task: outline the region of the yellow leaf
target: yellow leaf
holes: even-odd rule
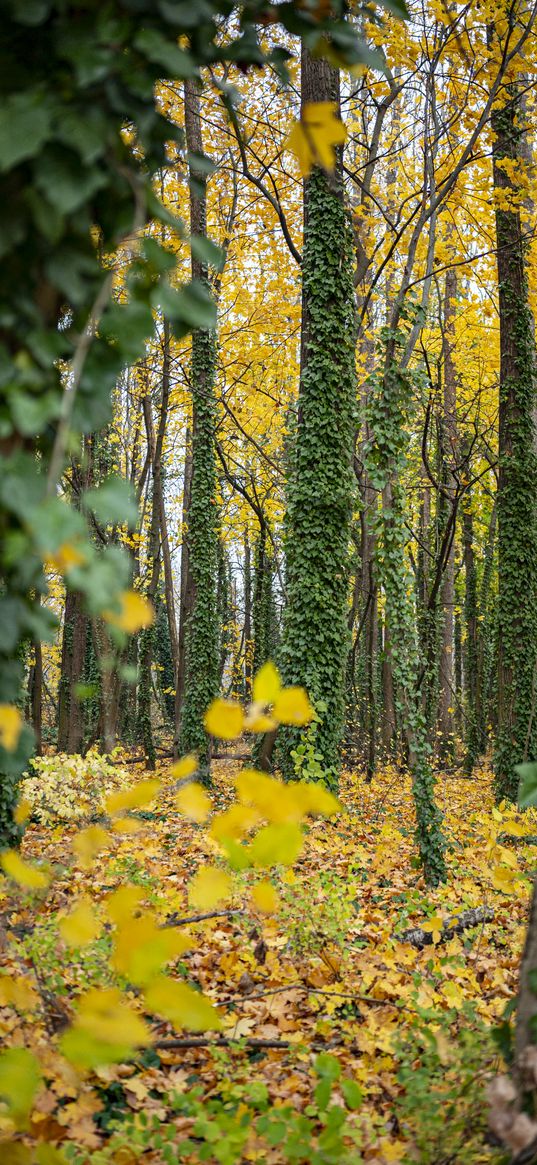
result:
[[[293,792],[304,813],[318,814],[324,816],[330,816],[342,812],[342,807],[335,796],[321,784],[310,782],[299,782],[293,785]]]
[[[117,834],[130,835],[134,835],[143,831],[146,827],[145,823],[134,818],[128,818],[120,817],[115,820],[111,826],[112,831]]]
[[[37,1092],[41,1084],[41,1072],[39,1064],[35,1056],[24,1047],[12,1047],[0,1053],[0,1101],[7,1105],[8,1115],[12,1117],[18,1128],[26,1127],[28,1116],[30,1112]]]
[[[117,988],[92,988],[80,1000],[77,1016],[71,1029],[62,1037],[61,1048],[64,1055],[76,1065],[82,1067],[93,1067],[101,1063],[115,1062],[128,1058],[136,1047],[151,1043],[151,1034],[146,1024],[130,1007]]]
[[[337,115],[337,106],[335,102],[317,102],[305,104],[300,122],[294,122],[284,145],[295,153],[302,176],[307,177],[315,164],[327,170],[333,170],[335,163],[335,146],[344,144],[346,137],[345,127]]]
[[[449,981],[444,984],[441,990],[444,996],[450,1005],[457,1008],[461,1007],[464,1001],[464,996],[459,987],[453,982]]]
[[[21,1011],[33,1010],[39,1006],[41,1001],[39,996],[30,982],[26,979],[22,977],[17,977],[13,978],[6,976],[0,977],[0,1003],[3,1005],[10,1005]]]
[[[143,889],[141,887],[133,885],[126,885],[119,888],[107,896],[104,901],[104,905],[107,916],[111,921],[117,925],[122,924],[127,918],[131,918],[145,896]]]
[[[62,574],[67,573],[72,566],[82,565],[86,560],[86,555],[75,545],[66,541],[60,546],[56,552],[48,555],[45,561],[46,565]]]
[[[103,614],[104,619],[111,625],[127,633],[132,634],[143,628],[153,625],[155,614],[152,604],[138,592],[133,590],[125,590],[120,594],[119,599],[120,606],[118,611],[106,610]]]
[[[91,944],[97,937],[101,930],[101,924],[94,912],[89,898],[82,898],[69,913],[60,919],[58,926],[62,938],[69,946],[82,947]]]
[[[259,703],[253,703],[249,705],[244,722],[244,728],[250,732],[259,733],[264,733],[274,730],[277,726],[276,722],[273,718],[262,711],[263,705]]]
[[[179,810],[195,822],[202,823],[207,819],[212,807],[212,803],[203,787],[197,783],[193,783],[187,785],[178,792],[175,799]]]
[[[240,736],[244,722],[244,715],[242,707],[236,702],[218,698],[213,701],[206,713],[204,719],[205,728],[208,733],[221,739],[232,740]]]
[[[204,866],[199,868],[189,884],[189,901],[193,906],[203,909],[211,909],[220,902],[230,897],[233,887],[232,879],[226,872],[215,867]]]
[[[501,866],[498,866],[492,872],[492,884],[495,889],[503,893],[508,894],[513,892],[515,884],[515,876],[511,870]]]
[[[214,840],[219,842],[226,838],[241,838],[261,820],[255,807],[232,804],[229,809],[218,815],[213,819],[210,829],[210,835]]]
[[[105,800],[105,809],[108,814],[114,815],[152,802],[161,787],[161,781],[154,779],[146,779],[126,790],[113,793]]]
[[[253,701],[262,705],[273,704],[277,697],[281,689],[281,680],[278,670],[272,662],[268,661],[260,669],[254,679],[252,692],[253,692]]]
[[[278,722],[290,725],[301,726],[305,725],[311,721],[314,715],[314,711],[309,701],[306,691],[300,687],[289,687],[281,690],[273,706],[273,716]]]
[[[14,819],[17,824],[23,824],[28,818],[32,810],[32,805],[27,799],[23,798],[19,802],[14,813]]]
[[[98,853],[109,843],[109,835],[104,829],[97,825],[93,825],[86,828],[75,835],[72,841],[72,849],[84,869],[89,869]]]
[[[528,835],[531,831],[524,823],[514,819],[510,819],[503,823],[505,832],[511,836],[520,837]]]
[[[252,897],[257,908],[264,913],[273,913],[278,910],[280,899],[274,887],[267,881],[263,881],[256,884],[252,890]]]
[[[427,933],[431,933],[433,942],[435,945],[439,942],[441,937],[443,925],[443,920],[441,916],[432,916],[422,924],[422,929]]]
[[[118,929],[114,937],[114,950],[112,961],[114,968],[129,979],[135,985],[144,986],[161,971],[163,965],[182,954],[191,947],[192,939],[176,929],[159,927],[151,915],[146,914],[139,917],[131,919]]]
[[[168,1019],[175,1025],[193,1031],[218,1030],[222,1026],[220,1018],[214,1007],[203,995],[182,983],[162,977],[153,983],[145,993],[145,1002],[148,1010],[154,1011]]]
[[[15,705],[7,704],[0,704],[0,745],[5,748],[7,752],[12,752],[16,750],[22,729],[23,722],[21,712]]]
[[[192,753],[184,756],[171,767],[171,776],[175,779],[181,779],[189,776],[196,772],[199,766],[198,758],[196,754]]]
[[[304,838],[301,830],[296,823],[285,823],[280,825],[272,824],[261,829],[252,842],[249,848],[249,854],[254,865],[258,867],[268,867],[272,865],[290,865],[295,861],[302,849]]]
[[[8,850],[0,855],[0,863],[5,873],[20,885],[33,889],[43,889],[49,885],[49,878],[40,870],[24,861],[16,851],[12,850]]]

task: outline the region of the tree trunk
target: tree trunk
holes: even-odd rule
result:
[[[81,596],[78,592],[67,591],[65,600],[58,700],[58,726],[57,745],[58,751],[68,753],[78,753],[82,750],[84,738],[84,715],[83,706],[77,696],[76,687],[82,680],[85,661],[88,619],[83,609]]]
[[[537,655],[537,583],[535,564],[537,557],[537,469],[535,453],[535,348],[526,274],[526,251],[517,196],[516,166],[520,166],[520,92],[516,84],[507,84],[502,96],[504,104],[492,112],[493,146],[493,180],[497,200],[496,219],[497,264],[499,289],[500,358],[498,526],[498,725],[495,762],[497,797],[516,800],[518,781],[514,765],[537,758],[537,719],[534,708]]]
[[[316,749],[321,755],[325,781],[336,784],[338,777],[345,708],[345,667],[348,649],[347,607],[349,584],[349,553],[354,495],[352,464],[355,424],[356,378],[354,360],[355,332],[352,232],[343,201],[341,158],[331,176],[316,167],[304,183],[304,241],[302,275],[301,371],[297,427],[288,482],[287,536],[286,540],[287,594],[281,657],[285,682],[304,685],[314,704],[321,700],[325,706],[316,739]],[[304,47],[302,51],[302,104],[333,101],[339,110],[339,75],[324,59],[312,58]],[[291,752],[300,736],[297,730],[287,730],[277,740],[277,757],[287,778],[295,775]]]
[[[204,729],[203,716],[218,690],[218,658],[219,636],[217,605],[218,526],[216,465],[215,460],[216,405],[214,391],[216,368],[216,334],[197,328],[192,335],[191,380],[193,415],[191,494],[187,526],[189,561],[192,583],[192,606],[187,627],[184,699],[181,714],[181,747],[184,751],[197,750],[202,775],[209,780],[212,744]],[[193,237],[206,234],[206,196],[205,175],[196,169],[193,156],[203,154],[200,111],[200,90],[198,81],[188,80],[185,84],[185,122],[186,142],[190,157],[190,226]],[[207,267],[192,252],[192,276],[204,283],[208,282]]]
[[[192,607],[192,578],[190,568],[187,530],[191,496],[192,464],[191,431],[187,426],[186,437],[183,492],[180,582],[180,596],[178,642],[177,671],[175,705],[176,741],[179,737],[185,684],[186,644],[186,630]]]
[[[447,762],[453,757],[454,731],[453,710],[455,701],[454,682],[454,616],[455,594],[455,539],[452,539],[446,560],[441,589],[441,615],[442,619],[439,670],[439,683],[440,687],[438,713],[439,755],[441,760]],[[453,473],[453,463],[456,458],[458,441],[456,407],[456,377],[453,358],[455,323],[455,309],[457,290],[457,272],[453,269],[446,272],[443,319],[443,412],[442,425],[444,476],[445,487],[450,499],[454,496],[456,485]]]

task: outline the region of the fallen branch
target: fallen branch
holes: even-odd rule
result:
[[[244,914],[245,912],[239,909],[223,909],[225,910],[212,911],[195,915],[182,917],[173,914],[163,923],[163,928],[184,926],[208,920],[213,918]]]
[[[460,913],[447,920],[441,928],[439,943],[445,942],[467,930],[486,922],[492,921],[495,917],[493,908],[488,906],[481,906]],[[433,934],[419,927],[409,929],[402,934],[399,941],[407,943],[421,949],[425,946],[433,943]]]
[[[292,1046],[290,1041],[275,1039],[266,1039],[250,1037],[220,1037],[188,1037],[157,1041],[150,1046],[156,1049],[167,1050],[184,1048],[229,1046],[234,1044],[243,1045],[253,1048],[268,1048],[287,1049]]]

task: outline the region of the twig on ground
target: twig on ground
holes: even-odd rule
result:
[[[448,941],[456,935],[461,934],[466,930],[493,920],[495,916],[493,908],[488,906],[480,906],[473,909],[463,911],[449,919],[443,924],[438,942],[440,943]],[[419,927],[407,929],[399,938],[399,941],[407,943],[420,949],[433,943],[433,934]]]

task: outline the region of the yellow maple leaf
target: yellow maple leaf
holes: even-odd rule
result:
[[[108,844],[109,838],[108,832],[98,825],[93,825],[86,828],[75,835],[72,841],[72,849],[84,869],[89,869],[98,853]]]
[[[114,937],[114,952],[112,958],[113,967],[137,986],[145,986],[160,972],[164,964],[178,957],[191,947],[192,941],[189,936],[172,928],[162,928],[149,913],[128,921],[118,929]]]
[[[47,887],[49,883],[49,878],[45,873],[34,866],[24,861],[16,851],[12,850],[4,851],[0,856],[0,863],[5,873],[20,885],[32,889],[43,889]]]
[[[460,1008],[464,1002],[464,996],[459,986],[451,981],[447,981],[440,990],[450,1005],[457,1008]]]
[[[22,729],[23,721],[20,710],[14,705],[2,703],[0,706],[0,745],[5,748],[7,752],[12,752],[16,750]]]
[[[104,905],[106,913],[109,919],[117,925],[122,924],[127,918],[131,918],[145,896],[144,891],[141,887],[129,884],[121,887],[107,896],[104,901]]]
[[[189,776],[196,772],[199,766],[198,758],[195,753],[190,753],[181,758],[172,766],[170,771],[171,775],[174,779],[181,779]]]
[[[197,823],[202,823],[207,819],[212,807],[212,803],[203,787],[197,783],[191,783],[180,789],[175,798],[176,803],[181,812]]]
[[[433,943],[436,944],[440,941],[443,925],[443,920],[441,916],[437,915],[431,917],[425,922],[422,925],[423,932],[431,933]]]
[[[86,560],[86,555],[74,543],[65,542],[59,547],[57,551],[48,555],[45,561],[45,565],[52,569],[56,570],[62,574],[66,574],[73,566],[82,565]]]
[[[303,847],[304,837],[300,828],[296,823],[288,822],[283,824],[271,824],[260,830],[253,840],[249,848],[250,858],[255,866],[264,868],[274,865],[291,865],[297,858]]]
[[[130,634],[134,633],[153,624],[155,616],[154,608],[150,602],[138,592],[133,590],[124,590],[119,597],[119,611],[107,610],[103,612],[103,617],[110,625]]]
[[[126,835],[134,835],[143,831],[146,827],[144,823],[136,819],[125,817],[119,817],[112,823],[111,828],[114,833]]]
[[[502,893],[509,894],[513,892],[515,885],[515,876],[512,870],[502,866],[493,868],[491,881],[494,888]]]
[[[68,946],[81,947],[91,944],[97,937],[102,929],[101,924],[94,911],[90,900],[86,897],[79,900],[72,910],[59,920],[58,927],[63,940]]]
[[[273,913],[277,911],[279,906],[280,900],[277,892],[270,882],[265,880],[256,884],[252,890],[252,897],[255,904],[259,911],[263,913]]]
[[[135,1047],[151,1043],[151,1034],[145,1022],[132,1010],[117,988],[107,988],[92,988],[80,999],[77,1015],[73,1025],[62,1038],[61,1049],[64,1055],[76,1065],[83,1067],[93,1067],[97,1064],[119,1061],[128,1057]]]
[[[206,997],[184,984],[162,976],[149,986],[145,994],[145,1002],[148,1009],[162,1015],[176,1025],[194,1031],[217,1030],[222,1026],[220,1018],[216,1010]]]
[[[304,688],[298,687],[288,687],[281,690],[276,699],[272,710],[274,718],[280,723],[297,726],[303,726],[310,722],[314,716],[314,711]]]
[[[285,147],[291,150],[297,158],[302,177],[308,177],[315,164],[331,172],[335,165],[335,147],[342,145],[346,139],[346,130],[338,115],[338,110],[335,101],[307,103],[302,110],[301,119],[293,124],[286,140]]]
[[[273,704],[281,689],[281,681],[279,673],[275,666],[271,661],[267,661],[260,669],[254,678],[252,692],[254,702],[262,705]]]
[[[242,707],[236,702],[217,698],[212,703],[205,714],[204,721],[206,731],[210,734],[221,739],[230,740],[235,739],[241,734],[244,723],[244,715]]]
[[[10,1005],[21,1011],[35,1010],[40,1005],[41,1001],[40,997],[35,990],[32,984],[26,979],[22,977],[16,977],[14,978],[6,976],[0,977],[0,1002],[4,1005]]]
[[[152,802],[162,786],[158,779],[145,779],[128,789],[110,794],[105,801],[105,811],[112,816],[127,810],[133,809]]]
[[[17,824],[23,824],[28,818],[32,810],[32,805],[27,799],[22,798],[18,803],[14,812],[14,819]]]
[[[265,733],[271,731],[277,727],[276,721],[270,716],[263,712],[264,705],[256,702],[249,705],[244,722],[244,728],[250,732],[259,733]]]
[[[260,821],[259,813],[254,807],[234,804],[228,809],[214,817],[210,829],[210,835],[214,840],[219,842],[226,838],[241,838]]]
[[[190,882],[188,894],[190,903],[196,907],[210,910],[219,903],[229,898],[232,892],[233,886],[232,879],[226,872],[215,867],[201,866]]]

